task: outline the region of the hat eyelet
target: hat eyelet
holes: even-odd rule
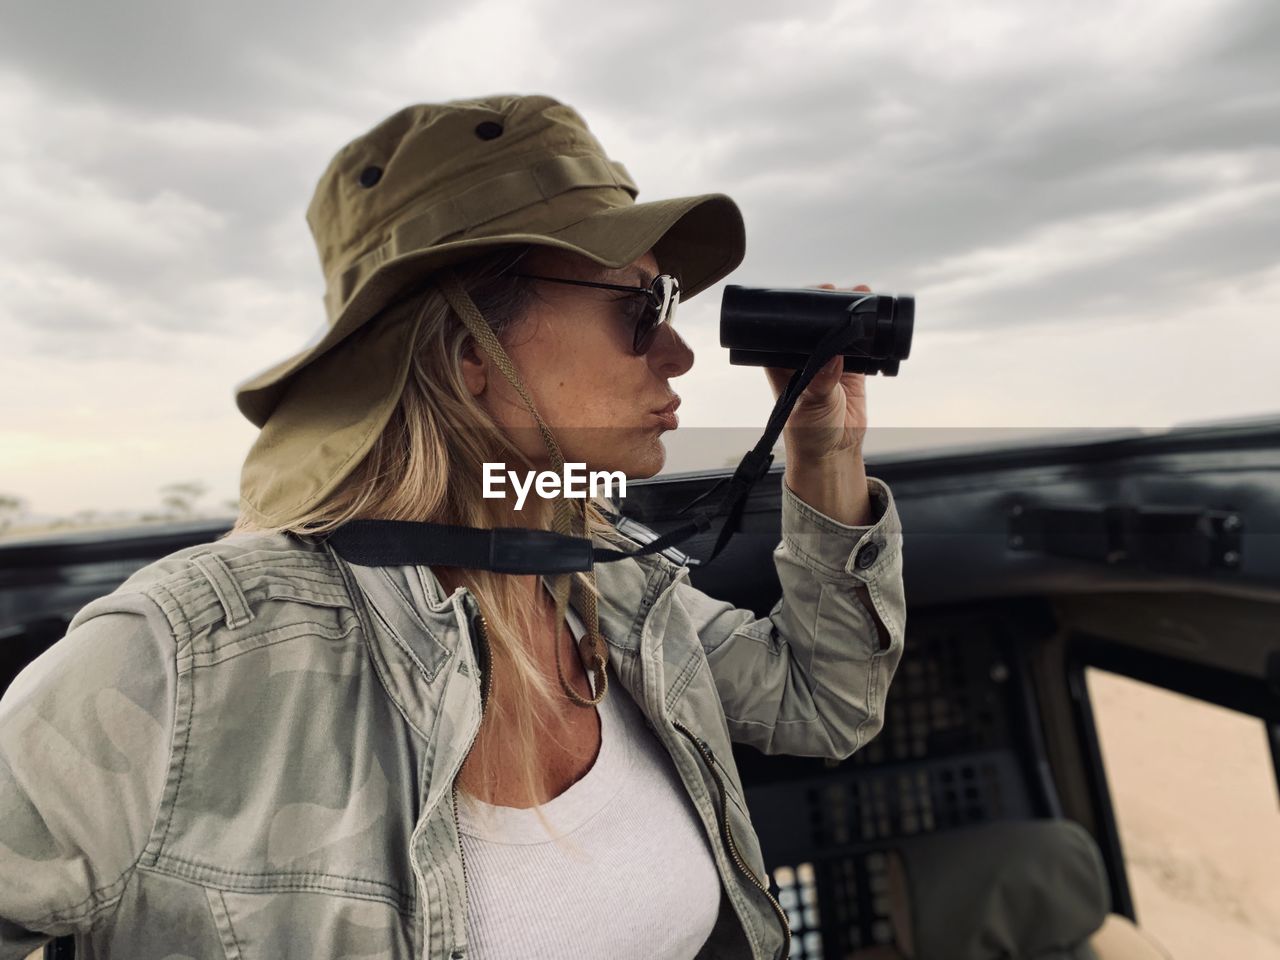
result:
[[[383,172],[381,167],[374,165],[370,165],[363,169],[359,177],[359,183],[366,188],[371,188],[381,180]]]
[[[501,124],[493,121],[485,121],[478,124],[475,128],[475,133],[481,140],[491,140],[501,136],[504,131]]]

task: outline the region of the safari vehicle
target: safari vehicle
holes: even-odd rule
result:
[[[891,485],[903,521],[905,581],[909,612],[905,654],[890,691],[884,729],[876,739],[841,764],[734,749],[768,867],[771,891],[789,914],[793,958],[1184,957],[1177,943],[1159,943],[1139,925],[1109,780],[1124,772],[1106,763],[1086,675],[1091,671],[1131,678],[1262,722],[1274,765],[1263,785],[1272,789],[1280,763],[1280,419],[1078,439],[900,454],[870,460],[867,470]],[[110,591],[137,569],[173,551],[218,538],[230,524],[209,522],[100,535],[82,534],[0,545],[0,685],[63,635],[70,617],[86,602]],[[764,616],[780,597],[771,554],[780,537],[780,470],[775,467],[753,490],[738,534],[711,565],[680,556],[700,589]],[[617,522],[643,540],[679,525],[678,510],[725,474],[710,471],[669,475],[630,485]],[[683,545],[693,557],[708,554],[716,528]],[[74,945],[62,940],[45,947],[47,957],[73,957]],[[1211,810],[1204,810],[1201,830],[1226,829]]]

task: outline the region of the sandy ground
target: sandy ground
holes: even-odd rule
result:
[[[1125,678],[1090,670],[1089,684],[1139,925],[1162,944],[1175,960],[1280,960],[1280,800],[1262,721]]]

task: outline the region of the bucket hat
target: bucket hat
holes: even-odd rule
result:
[[[373,322],[404,290],[464,260],[510,244],[531,244],[571,251],[610,268],[626,266],[652,248],[662,270],[680,276],[684,301],[735,270],[746,250],[742,215],[733,200],[719,192],[637,203],[638,187],[621,162],[610,159],[577,110],[547,95],[499,95],[404,107],[337,151],[318,182],[306,216],[324,272],[326,325],[302,350],[238,385],[234,393],[238,409],[260,430],[241,471],[241,508],[258,523],[274,527],[306,511],[335,489],[369,451],[391,415],[407,377],[416,325],[404,317]]]

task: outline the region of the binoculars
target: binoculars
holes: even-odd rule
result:
[[[720,345],[729,349],[730,364],[802,369],[817,343],[839,326],[848,326],[850,339],[844,349],[844,371],[896,376],[900,362],[909,356],[914,320],[914,297],[842,290],[749,287],[740,285],[726,285],[721,302]]]

